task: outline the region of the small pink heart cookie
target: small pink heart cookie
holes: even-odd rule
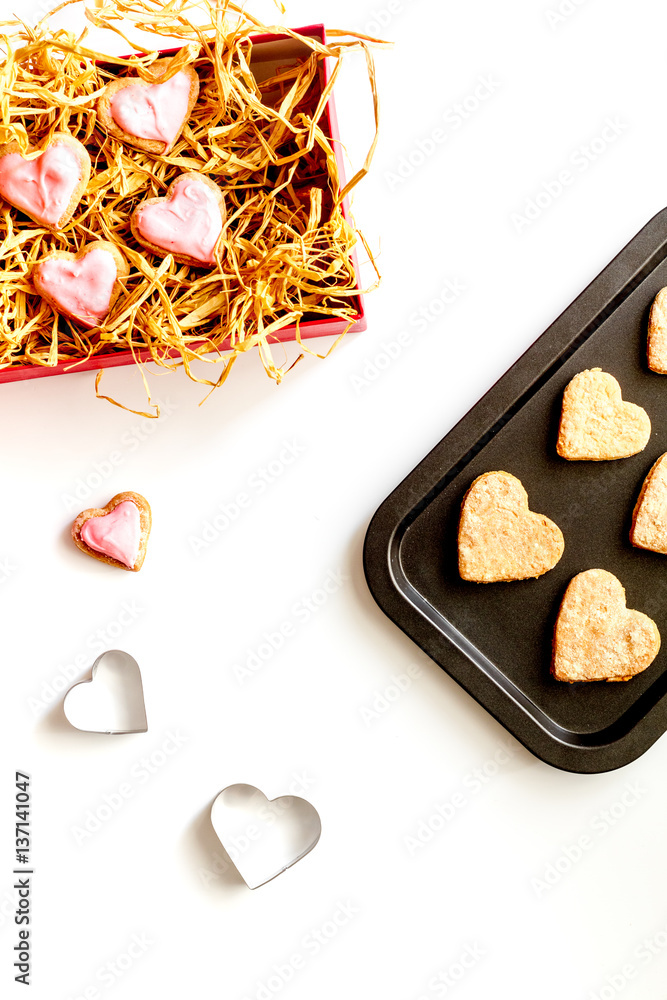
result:
[[[83,552],[103,562],[131,571],[138,571],[143,563],[151,527],[151,509],[145,498],[139,494],[127,491],[115,495],[104,508],[93,508],[85,510],[77,516],[72,527],[72,536],[75,543]]]
[[[107,316],[115,299],[122,289],[122,279],[126,278],[130,270],[127,261],[114,244],[106,241],[96,241],[84,247],[77,255],[64,251],[55,251],[35,265],[32,273],[33,283],[37,292],[59,313],[88,328],[98,327]]]
[[[202,267],[215,267],[215,248],[223,228],[225,213],[224,197],[217,184],[204,175],[194,172],[187,172],[178,176],[168,189],[166,197],[148,199],[136,208],[131,217],[131,228],[136,240],[142,245],[163,256],[170,253],[180,262]]]
[[[39,225],[55,231],[62,229],[71,218],[79,203],[88,184],[91,166],[89,154],[83,144],[69,134],[55,133],[51,141],[38,157],[29,160],[21,153],[19,144],[14,141],[0,146],[0,196]],[[36,152],[31,146],[30,153]]]
[[[105,88],[97,103],[98,120],[107,133],[116,138],[147,152],[159,155],[166,154],[173,147],[189,117],[199,95],[199,78],[193,67],[186,66],[164,82],[159,82],[173,62],[172,57],[155,61],[148,70],[152,82],[147,82],[138,77],[127,77],[111,81]]]

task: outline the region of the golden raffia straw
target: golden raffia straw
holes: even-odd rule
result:
[[[327,44],[280,26],[265,26],[232,0],[170,0],[100,0],[84,13],[93,25],[116,32],[135,53],[129,60],[103,55],[85,47],[87,29],[80,36],[48,26],[49,15],[33,29],[18,22],[0,22],[0,144],[16,140],[25,154],[30,146],[42,150],[55,132],[69,132],[87,146],[93,165],[90,183],[72,220],[56,234],[27,220],[9,206],[0,202],[0,368],[30,364],[49,365],[80,361],[103,353],[132,350],[136,361],[142,351],[163,368],[183,366],[191,379],[215,388],[224,382],[238,356],[256,347],[268,375],[278,383],[289,368],[275,362],[272,347],[280,330],[294,324],[303,350],[298,324],[307,319],[332,316],[352,325],[356,312],[356,278],[350,252],[359,238],[374,263],[365,240],[344,217],[340,202],[368,170],[377,140],[378,98],[370,44],[383,44],[366,36],[333,31]],[[143,78],[161,48],[180,48],[165,78],[191,63],[200,75],[200,97],[179,140],[167,156],[153,157],[108,136],[96,123],[95,102],[106,83],[128,68]],[[145,199],[163,195],[174,178],[184,170],[200,171],[222,186],[228,212],[214,270],[206,272],[177,263],[170,254],[162,262],[136,244],[128,222],[134,208]],[[96,238],[115,243],[127,257],[132,270],[104,325],[91,332],[61,318],[34,292],[30,276],[33,265],[53,250],[77,251]],[[346,50],[357,48],[365,52],[377,128],[364,164],[342,191],[335,156],[321,119]],[[298,65],[288,58],[269,79],[258,82],[251,71],[252,36],[261,33],[288,35],[305,47]],[[123,21],[155,36],[155,50],[144,55],[119,26]],[[211,379],[196,376],[190,366],[198,358],[220,367]],[[331,59],[329,83],[322,90],[324,58]],[[204,11],[206,24],[189,20]],[[57,10],[80,0],[66,0]]]

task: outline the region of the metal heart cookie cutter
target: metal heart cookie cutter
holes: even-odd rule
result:
[[[248,887],[254,889],[268,882],[302,859],[316,846],[321,834],[321,822],[317,810],[303,798],[289,795],[270,800],[255,786],[241,783],[228,786],[219,793],[211,807],[211,823],[225,850]]]
[[[91,678],[77,683],[70,688],[64,698],[63,709],[68,722],[76,729],[87,732],[115,735],[147,732],[148,728],[140,669],[135,659],[126,652],[119,650],[108,650],[101,654],[93,664]]]

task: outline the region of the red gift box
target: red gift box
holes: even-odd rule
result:
[[[134,354],[129,350],[101,352],[93,357],[79,361],[68,360],[53,366],[33,365],[13,365],[0,370],[0,383],[50,376],[66,373],[109,368],[134,364],[136,358],[142,361],[151,360],[149,349],[136,350]],[[259,75],[264,64],[267,79],[273,63],[284,65],[288,61],[306,57],[311,51],[306,45],[289,35],[266,34],[253,36],[252,63]],[[345,176],[338,124],[333,96],[331,95],[319,123],[327,136],[331,138],[340,177],[341,187],[345,186]],[[348,321],[335,317],[301,321],[299,327],[301,339],[341,335],[348,326]],[[362,297],[360,293],[355,299],[356,317],[349,328],[350,332],[364,331],[367,327]],[[296,29],[299,34],[326,43],[326,33],[323,23]],[[287,342],[295,339],[297,327],[290,324],[275,334],[276,341]],[[357,281],[357,289],[361,288],[357,256],[353,250],[352,258]],[[322,73],[323,86],[329,81],[329,70],[325,58]],[[350,215],[348,199],[342,205],[343,215],[349,223]],[[171,56],[179,49],[161,50],[160,56]],[[173,351],[170,356],[178,358],[178,351]]]

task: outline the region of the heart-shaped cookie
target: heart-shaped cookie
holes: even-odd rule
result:
[[[563,458],[570,460],[588,460],[599,461],[619,459],[631,456],[643,450],[648,442],[651,432],[651,424],[647,412],[638,405],[623,401],[619,384],[614,377],[598,368],[578,373],[565,388],[557,444],[557,453]]]
[[[570,581],[562,602],[555,627],[553,645],[552,672],[557,680],[570,682],[583,681],[624,681],[645,670],[657,656],[661,641],[657,626],[647,615],[627,608],[625,591],[619,580],[611,573],[601,569],[592,569],[578,574]]]
[[[72,526],[72,537],[77,546],[84,552],[103,562],[131,571],[138,571],[143,563],[151,527],[151,509],[144,497],[131,491],[116,494],[104,508],[94,508],[85,510],[77,516]]]
[[[65,715],[70,724],[81,731],[112,734],[147,732],[147,724],[142,681],[139,666],[132,656],[120,650],[109,650],[100,655],[93,665],[91,679],[77,683],[66,694],[63,705]]]
[[[648,366],[652,371],[662,374],[667,374],[667,286],[658,292],[652,305],[649,317],[647,349]]]
[[[632,526],[630,532],[630,541],[634,546],[660,553],[667,554],[667,453],[664,453],[653,465],[645,479],[633,513]]]
[[[87,245],[77,255],[64,251],[55,251],[34,266],[32,275],[35,289],[56,311],[88,328],[93,328],[101,324],[107,316],[116,297],[122,289],[122,281],[129,273],[129,265],[115,245],[106,241],[96,241]]]
[[[164,82],[159,82],[166,74],[173,61],[172,57],[155,61],[148,71],[152,82],[147,82],[137,77],[129,77],[114,80],[106,86],[97,103],[98,120],[107,133],[142,150],[158,155],[165,154],[173,147],[190,115],[197,100],[199,89],[198,75],[192,66],[186,66]]]
[[[39,225],[55,231],[62,229],[73,215],[88,184],[91,166],[89,154],[83,144],[68,134],[55,132],[51,141],[39,155],[29,160],[21,154],[19,144],[14,141],[0,146],[0,196]],[[31,146],[30,153],[36,152]]]
[[[318,813],[312,805],[302,798],[289,795],[270,800],[256,787],[248,784],[236,784],[227,787],[216,797],[211,808],[211,822],[220,841],[249,888],[254,889],[274,878],[300,860],[316,846],[321,833],[321,823]]]
[[[564,549],[564,540],[560,528],[547,517],[529,511],[527,494],[520,480],[507,472],[497,471],[483,474],[474,480],[463,499],[458,529],[458,556],[460,577],[467,581],[483,583],[516,581],[540,576],[553,568],[562,556]]]
[[[178,176],[168,189],[166,197],[148,199],[136,208],[131,217],[131,228],[136,240],[142,245],[163,256],[171,252],[177,261],[197,266],[215,267],[215,248],[222,231],[225,213],[224,197],[218,186],[206,176],[195,172],[187,172]]]

